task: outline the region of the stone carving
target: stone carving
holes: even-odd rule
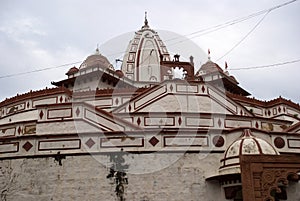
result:
[[[282,189],[279,187],[279,183],[282,186],[287,186],[290,180],[295,181],[299,180],[298,172],[300,172],[300,156],[288,155],[262,155],[258,156],[250,155],[244,155],[240,157],[242,174],[243,197],[244,201],[251,201],[255,200],[260,201],[275,201],[275,198],[270,194],[273,192],[278,193],[276,194],[282,193]]]

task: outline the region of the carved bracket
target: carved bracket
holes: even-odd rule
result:
[[[287,186],[290,180],[294,180],[294,181],[299,179],[298,172],[300,172],[300,156],[292,155],[242,155],[240,157],[241,165],[241,169],[243,192],[243,200],[246,201],[275,201],[273,195],[272,197],[271,192],[281,193],[282,191],[279,185]]]

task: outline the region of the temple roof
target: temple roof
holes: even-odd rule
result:
[[[74,66],[75,67],[71,67],[66,74],[66,75],[70,76],[68,75],[72,75],[78,72],[80,70],[78,68]]]
[[[101,54],[100,53],[98,48],[97,48],[95,53],[87,57],[81,65],[80,64],[79,70],[92,66],[99,65],[101,67],[105,69],[108,68],[113,69],[112,63],[111,65],[109,61],[105,56],[104,56]]]

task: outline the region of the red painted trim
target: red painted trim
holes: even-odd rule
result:
[[[56,119],[60,118],[64,119],[62,118],[72,118],[73,111],[72,108],[58,108],[56,109],[48,109],[47,112],[47,119]],[[58,111],[60,110],[64,111],[62,110],[70,110],[70,115],[68,116],[55,117],[51,117],[51,118],[49,116],[49,112],[54,111]]]
[[[55,87],[57,88],[44,89],[36,91],[31,91],[27,93],[19,95],[16,96],[5,100],[0,103],[0,107],[2,107],[11,104],[21,101],[29,99],[33,99],[39,97],[43,97],[53,95],[62,94],[71,95],[72,92],[66,88],[64,87]]]
[[[144,120],[144,126],[159,126],[163,127],[168,126],[175,126],[175,117],[173,116],[174,117],[158,116],[153,116],[149,117],[142,117]],[[172,120],[172,124],[161,124],[163,125],[159,124],[154,124],[152,125],[146,124],[146,119],[150,119],[153,118],[162,118],[160,119],[167,118],[171,118]]]
[[[11,106],[6,108],[6,112],[5,116],[6,116],[17,113],[21,112],[25,110],[26,110],[26,102],[21,103],[15,104]],[[9,110],[14,107],[16,106],[20,106],[18,105],[23,105],[23,108],[14,112],[9,113]]]
[[[300,149],[300,145],[299,147],[296,147],[290,146],[290,141],[293,141],[291,140],[295,141],[299,141],[300,144],[300,139],[287,139],[288,148],[293,149]]]
[[[136,68],[136,81],[139,81],[139,71],[140,57],[142,47],[144,40],[144,38],[142,38],[139,43],[138,48],[138,50],[136,56],[137,60],[136,58],[136,66],[135,64]]]
[[[122,137],[110,137],[106,138],[100,138],[100,148],[116,148],[131,147],[144,147],[144,137],[133,137],[136,138],[141,139],[141,142],[143,142],[139,145],[121,145],[115,146],[117,145],[113,146],[103,146],[103,142],[105,141],[105,142],[111,139],[118,139],[122,140],[124,138]],[[129,136],[128,139],[129,140],[131,140]]]
[[[79,139],[63,139],[59,140],[44,140],[38,141],[38,151],[43,151],[58,150],[66,150],[81,149],[81,140]],[[69,142],[73,141],[77,141],[79,142],[78,146],[79,145],[78,147],[64,148],[40,148],[41,142],[64,142],[62,141]]]
[[[209,141],[208,136],[163,136],[163,138],[164,144],[163,142],[164,147],[209,147]],[[206,139],[206,145],[194,145],[191,143],[192,144],[182,145],[167,145],[166,143],[166,139],[168,138],[194,138],[192,139],[197,138],[201,138]]]
[[[17,150],[15,151],[4,151],[0,152],[0,154],[10,153],[14,153],[19,152],[19,142],[5,142],[7,143],[3,142],[5,143],[1,143],[0,146],[3,145],[12,144],[12,145],[17,147]]]
[[[15,136],[16,134],[16,128],[17,130],[16,126],[10,127],[4,127],[8,125],[7,124],[2,126],[5,126],[1,128],[0,127],[1,135],[0,133],[0,138],[4,137]],[[4,130],[10,129],[14,129],[14,134],[10,135],[1,136],[3,132],[2,131],[2,130],[6,129]]]

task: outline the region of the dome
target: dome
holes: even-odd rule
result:
[[[68,75],[73,75],[79,71],[79,69],[78,68],[74,66],[75,67],[70,68],[66,74],[66,75],[70,76]]]
[[[224,158],[221,161],[221,166],[219,170],[220,174],[229,174],[240,173],[240,161],[239,156],[242,155],[279,155],[279,153],[271,144],[264,140],[260,138],[253,136],[250,129],[245,129],[243,133],[240,137],[240,138],[235,141],[229,146],[225,152]]]
[[[211,73],[216,72],[223,72],[222,68],[217,64],[213,62],[210,60],[208,60],[205,64],[204,63],[196,73],[196,76],[200,76],[202,75]]]
[[[115,74],[119,76],[119,78],[120,78],[124,77],[124,73],[120,70],[116,70],[115,73]]]
[[[99,53],[99,51],[97,47],[95,54],[93,54],[87,57],[83,63],[81,64],[79,68],[80,70],[84,68],[92,66],[96,66],[98,65],[102,68],[106,69],[107,68],[113,69],[113,67],[110,63],[106,57]]]

